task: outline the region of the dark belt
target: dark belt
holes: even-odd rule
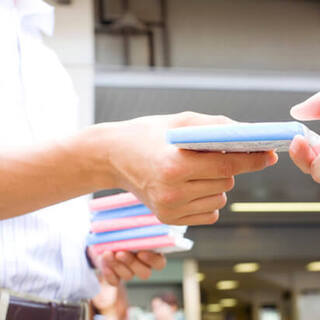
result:
[[[10,296],[10,302],[7,315],[6,320],[83,320],[84,311],[81,306],[51,303],[42,303],[25,300],[17,297]]]

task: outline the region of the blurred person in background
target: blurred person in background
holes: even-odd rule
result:
[[[92,320],[129,320],[128,316],[128,312],[129,306],[127,296],[126,289],[123,283],[121,282],[116,286],[112,286],[108,283],[102,278],[100,280],[101,288],[99,294],[95,296],[92,300]]]
[[[173,115],[146,117],[120,122],[97,124],[77,133],[77,97],[70,79],[55,54],[44,45],[40,33],[53,34],[53,8],[41,0],[0,0],[0,103],[1,107],[0,128],[0,204],[0,319],[14,320],[18,310],[23,320],[42,320],[62,314],[69,320],[84,318],[83,308],[87,308],[86,304],[79,305],[99,292],[99,285],[93,268],[97,268],[109,283],[117,285],[121,279],[128,280],[135,276],[145,279],[149,277],[152,269],[162,269],[165,265],[165,257],[151,252],[119,252],[115,254],[108,252],[95,257],[89,249],[86,257],[85,239],[89,228],[89,212],[87,206],[87,199],[80,196],[104,189],[121,188],[132,192],[154,212],[164,223],[191,225],[210,224],[216,222],[219,215],[218,210],[226,204],[226,192],[234,188],[234,175],[260,170],[275,164],[277,160],[276,153],[238,154],[203,153],[179,150],[165,142],[166,129],[183,126],[233,123],[229,118],[187,112]]]
[[[150,317],[150,320],[184,320],[184,315],[182,310],[179,310],[179,306],[177,298],[172,292],[168,292],[154,297],[151,302],[152,314]]]

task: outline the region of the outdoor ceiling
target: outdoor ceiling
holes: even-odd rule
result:
[[[238,298],[242,302],[248,302],[254,298],[254,295],[260,292],[282,295],[286,291],[291,290],[294,285],[299,285],[300,290],[312,290],[317,288],[318,284],[318,273],[313,273],[305,271],[305,265],[309,262],[306,260],[288,260],[286,261],[272,261],[260,263],[261,268],[258,272],[238,274],[233,271],[233,265],[237,262],[218,262],[202,261],[200,264],[200,271],[205,274],[205,280],[201,282],[201,288],[205,290],[208,299],[213,299],[217,300],[224,297]],[[221,291],[216,289],[216,283],[222,280],[234,280],[238,281],[239,285],[238,289]]]

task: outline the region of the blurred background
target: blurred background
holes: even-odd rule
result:
[[[71,0],[56,0],[56,35],[46,40],[49,46],[55,49],[71,75],[80,97],[80,125],[84,126],[94,122],[123,120],[144,115],[173,113],[188,110],[213,114],[223,114],[240,121],[290,121],[289,108],[320,90],[320,1],[315,0]],[[150,312],[152,297],[169,292],[174,295],[187,320],[309,320],[320,319],[320,272],[320,187],[296,168],[284,152],[275,168],[270,168],[260,173],[248,174],[237,177],[235,189],[228,196],[228,204],[221,212],[221,218],[216,225],[189,228],[187,236],[196,242],[192,252],[168,256],[168,267],[162,272],[155,272],[149,281],[134,280],[127,284],[128,304]],[[316,131],[320,131],[318,123],[306,123]]]

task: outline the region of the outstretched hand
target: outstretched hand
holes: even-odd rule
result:
[[[100,124],[97,128],[97,136],[101,137],[100,142],[108,139],[114,143],[106,143],[112,147],[107,148],[105,159],[108,157],[113,179],[113,187],[125,189],[135,194],[164,223],[178,225],[192,225],[211,224],[217,222],[219,215],[219,209],[225,206],[227,201],[226,192],[231,190],[234,186],[234,175],[260,170],[277,163],[277,156],[274,152],[246,153],[199,152],[187,150],[181,150],[166,142],[166,133],[169,128],[202,125],[217,125],[235,123],[230,119],[223,116],[214,116],[190,112],[185,112],[179,114],[144,117],[127,121],[110,124]]]
[[[311,175],[315,182],[320,183],[320,146],[311,147],[305,138],[301,136],[296,136],[291,144],[289,152],[291,158],[296,165],[305,173]],[[305,101],[295,106],[291,110],[291,114],[295,119],[303,121],[306,120],[316,120],[320,119],[320,94],[319,92]]]

